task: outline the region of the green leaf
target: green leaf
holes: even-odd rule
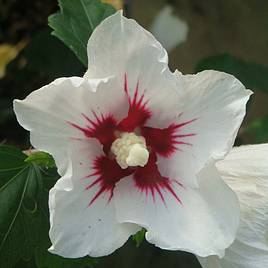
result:
[[[26,155],[24,154],[18,149],[14,147],[4,145],[0,145],[0,172],[3,172],[4,169],[9,169],[15,166],[16,167],[23,166],[25,165],[24,160],[26,157]],[[1,184],[1,180],[0,182]]]
[[[0,148],[0,241],[0,268],[11,268],[20,263],[28,263],[31,268],[34,260],[37,268],[89,268],[96,263],[96,259],[88,257],[76,259],[67,259],[51,254],[47,250],[50,246],[48,234],[49,227],[48,204],[48,193],[51,188],[59,177],[55,168],[49,168],[43,169],[45,163],[51,156],[43,152],[37,152],[28,157],[19,150],[13,147],[1,145]],[[37,165],[41,163],[41,166]]]
[[[246,132],[251,134],[254,136],[255,142],[259,143],[263,143],[268,142],[268,115],[266,116],[255,120],[247,127]]]
[[[132,238],[136,245],[136,247],[139,247],[144,240],[145,235],[146,231],[143,227],[141,230],[136,233],[136,234],[132,236]]]
[[[25,162],[31,163],[35,163],[36,164],[40,167],[49,168],[54,168],[56,166],[53,157],[49,154],[45,152],[39,151],[38,151],[30,154],[25,160]]]
[[[93,31],[100,22],[107,17],[111,15],[115,12],[115,8],[108,4],[101,3],[99,0],[59,0],[60,12],[57,13],[50,16],[48,20],[49,22],[49,26],[54,29],[53,34],[65,43],[76,55],[83,64],[87,67],[87,45],[89,38]]]
[[[267,93],[268,93],[268,67],[258,64],[244,61],[227,54],[220,54],[222,55],[213,56],[202,60],[198,65],[196,69],[198,72],[203,70],[212,69],[226,72],[233,75],[241,81],[247,88],[254,89],[259,89]]]
[[[11,268],[21,259],[26,260],[30,260],[34,254],[35,248],[47,234],[48,230],[48,215],[47,200],[48,192],[45,188],[42,171],[35,163],[25,162],[27,156],[17,149],[9,146],[2,145],[0,148],[0,233],[0,268]],[[54,176],[53,183],[57,180]],[[46,174],[47,180],[50,175]]]
[[[67,259],[51,254],[47,250],[50,246],[48,234],[49,226],[48,203],[48,193],[51,188],[59,177],[55,168],[50,168],[42,169],[46,166],[51,166],[46,162],[51,160],[52,157],[48,154],[43,152],[37,152],[28,157],[19,150],[13,147],[1,145],[0,148],[0,241],[0,268],[13,268],[20,260],[23,263],[33,263],[33,259],[38,268],[90,268],[96,261],[96,259],[88,257],[76,259]]]

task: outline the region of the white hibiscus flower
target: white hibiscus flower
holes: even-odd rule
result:
[[[234,76],[214,71],[206,71],[190,76],[176,75],[169,70],[167,53],[156,39],[133,20],[127,19],[119,12],[105,20],[95,29],[88,43],[88,53],[89,59],[88,70],[83,78],[75,77],[58,79],[46,86],[32,93],[23,101],[15,100],[14,107],[19,123],[31,133],[31,143],[35,148],[51,153],[55,159],[61,177],[49,194],[51,252],[67,257],[100,256],[109,254],[124,244],[130,236],[143,227],[147,229],[146,240],[161,248],[172,250],[185,250],[201,256],[216,255],[223,256],[224,250],[233,242],[239,223],[239,206],[236,196],[220,177],[214,165],[217,160],[224,158],[233,145],[238,129],[245,114],[245,107],[251,93]]]
[[[239,229],[235,241],[226,251],[225,257],[221,259],[216,256],[212,256],[207,258],[199,258],[200,262],[204,268],[261,268],[268,267],[268,144],[261,144],[259,145],[244,146],[233,149],[224,160],[217,163],[217,167],[222,177],[225,181],[234,191],[237,195],[239,199],[241,210],[241,220]]]

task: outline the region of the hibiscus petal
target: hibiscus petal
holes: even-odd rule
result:
[[[201,256],[206,256],[215,254],[222,256],[225,248],[229,246],[233,241],[239,221],[239,209],[237,200],[234,194],[219,177],[215,169],[209,167],[200,174],[200,189],[192,189],[179,184],[171,180],[167,181],[156,172],[151,172],[152,179],[149,180],[150,175],[139,174],[141,180],[137,183],[131,176],[120,181],[116,184],[114,195],[117,217],[120,223],[135,223],[147,228],[146,239],[150,242],[161,248],[171,250],[182,250],[191,252]],[[154,184],[151,182],[158,182],[158,184]]]
[[[170,157],[160,157],[158,162],[162,174],[167,177],[177,178],[187,184],[198,185],[195,176],[204,166],[210,157],[215,160],[222,159],[232,147],[240,125],[245,114],[247,102],[252,91],[245,90],[245,87],[233,76],[225,73],[214,71],[205,71],[194,75],[184,75],[176,73],[184,88],[184,95],[178,104],[181,111],[180,117],[174,118],[174,124],[180,126],[174,134],[178,136],[176,140],[178,142],[177,149]],[[188,167],[190,162],[191,168]]]
[[[24,101],[15,100],[14,104],[14,108],[18,121],[23,127],[31,132],[31,143],[37,149],[51,153],[55,159],[60,174],[64,175],[68,168],[68,157],[71,153],[70,146],[76,139],[85,139],[94,144],[94,137],[100,141],[104,140],[103,144],[107,143],[111,143],[113,132],[111,131],[113,126],[112,120],[121,120],[127,113],[127,105],[124,105],[126,99],[123,93],[114,86],[113,79],[95,80],[91,80],[75,77],[58,79],[46,86],[33,92]],[[100,121],[108,119],[111,113],[115,118],[104,124]],[[113,99],[117,101],[111,101]]]
[[[268,224],[268,144],[261,144],[259,145],[243,146],[235,148],[229,153],[225,159],[217,164],[217,168],[226,182],[236,193],[239,199],[241,211],[241,218],[240,225],[235,242],[227,250],[223,259],[211,257],[199,260],[204,268],[214,268],[213,263],[218,263],[218,268],[262,268],[268,266],[268,242],[267,238]]]
[[[164,127],[176,113],[176,108],[179,102],[179,92],[177,89],[178,85],[174,74],[169,71],[167,53],[161,45],[149,32],[144,29],[133,20],[125,18],[120,11],[106,19],[97,27],[91,36],[88,43],[88,70],[84,77],[91,78],[101,78],[109,76],[117,77],[118,87],[126,93],[131,103],[135,98],[135,94],[138,94],[138,101],[142,98],[142,102],[138,111],[140,118],[139,122],[143,122],[145,117],[148,119],[148,113],[152,114],[149,123],[154,125],[154,127]],[[132,115],[132,121],[134,115],[138,115],[136,110]]]
[[[115,172],[109,178],[109,171],[113,172],[115,168],[111,169],[111,165],[104,164],[96,169],[92,168],[96,159],[96,155],[92,154],[91,147],[85,139],[84,141],[77,141],[74,146],[73,144],[71,162],[73,169],[71,180],[73,184],[71,189],[66,189],[65,181],[60,179],[52,189],[49,196],[50,218],[51,227],[49,232],[52,245],[50,249],[51,252],[65,257],[74,258],[81,257],[87,255],[97,257],[107,255],[123,245],[131,235],[135,234],[140,228],[133,224],[121,224],[117,222],[115,215],[115,208],[113,198],[111,198],[113,180],[119,179],[123,174],[119,174]],[[112,170],[102,170],[105,167]],[[116,174],[120,177],[115,178]]]

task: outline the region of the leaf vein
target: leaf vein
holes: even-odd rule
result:
[[[87,14],[87,9],[83,1],[84,0],[79,0],[79,1],[81,4],[83,8],[89,23],[92,31],[94,30],[94,25],[88,13]]]
[[[5,235],[0,245],[0,253],[8,237],[15,222],[19,213],[26,191],[29,180],[30,174],[30,168],[29,170],[26,181],[25,182],[25,183],[21,197],[18,207],[12,220],[6,233],[5,234]],[[25,170],[24,168],[23,170]]]

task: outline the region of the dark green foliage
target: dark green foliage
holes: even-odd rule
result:
[[[35,261],[37,268],[70,268],[74,267],[81,268],[87,268],[97,261],[89,257],[78,259],[65,259],[61,257],[50,254],[47,250],[50,246],[50,242],[48,236],[49,225],[48,204],[48,194],[49,190],[55,183],[58,178],[56,170],[51,168],[50,156],[42,152],[36,153],[29,157],[16,148],[2,145],[0,147],[0,243],[0,268],[12,268],[20,261],[27,263]]]
[[[256,119],[247,127],[246,132],[247,132],[254,135],[254,141],[258,143],[263,143],[268,142],[268,114],[267,116],[260,118]]]
[[[34,36],[30,43],[26,48],[23,54],[27,62],[27,66],[26,66],[29,71],[33,71],[38,72],[46,76],[51,80],[61,77],[68,76],[82,75],[85,71],[84,67],[81,63],[69,49],[61,42],[56,37],[52,36],[50,29],[44,29]]]
[[[11,103],[10,102],[8,99],[0,99],[0,114],[1,112],[0,120],[0,124],[3,123],[11,117],[13,113],[13,111],[10,106]]]
[[[210,69],[226,72],[233,75],[241,81],[247,88],[252,89],[259,89],[267,93],[268,93],[268,67],[258,64],[244,61],[227,54],[223,54],[221,55],[213,56],[202,60],[197,66],[196,70],[199,71]]]
[[[1,145],[0,150],[0,212],[0,267],[12,267],[22,258],[26,260],[31,258],[34,252],[34,249],[40,238],[39,234],[42,229],[46,229],[44,225],[47,221],[47,213],[44,212],[43,203],[43,183],[41,170],[34,164],[25,162],[26,155],[25,155],[15,148]]]

